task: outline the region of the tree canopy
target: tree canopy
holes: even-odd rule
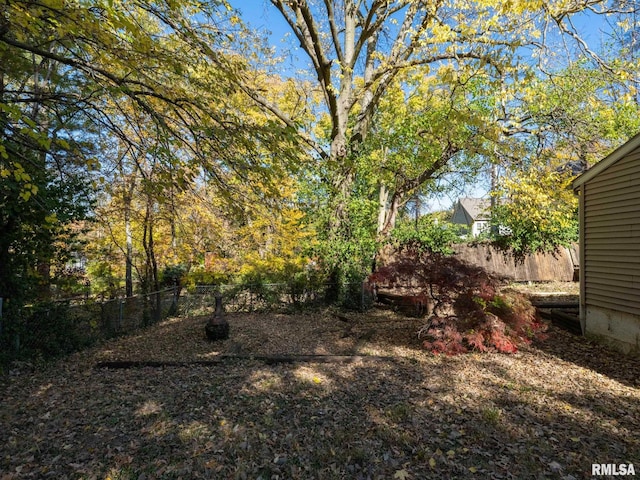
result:
[[[569,193],[560,189],[570,163],[592,164],[638,129],[637,46],[633,21],[635,2],[500,1],[328,1],[270,0],[269,7],[283,18],[311,65],[309,75],[277,75],[272,68],[276,61],[264,37],[242,23],[241,14],[225,1],[181,0],[168,2],[101,0],[4,2],[0,7],[0,186],[0,296],[33,298],[50,290],[48,282],[67,267],[70,254],[88,256],[92,281],[102,293],[131,295],[135,288],[158,289],[166,269],[207,270],[215,257],[220,273],[259,277],[266,270],[287,279],[315,264],[344,280],[349,269],[361,276],[370,268],[381,242],[388,241],[409,204],[419,205],[421,197],[471,180],[491,165],[502,180],[493,183],[502,223],[511,222],[510,244],[522,250],[544,248],[567,239],[567,215],[575,208]],[[576,21],[597,17],[607,18],[609,45],[589,45]],[[525,213],[534,204],[557,212],[537,222]],[[414,238],[404,221],[400,237]],[[535,230],[549,233],[543,240],[530,236]],[[541,195],[562,190],[563,195]]]
[[[237,94],[238,78],[247,61],[234,55],[229,43],[238,21],[224,2],[171,2],[57,1],[35,2],[5,2],[0,9],[0,175],[3,185],[0,255],[2,297],[17,295],[19,279],[32,278],[46,282],[49,273],[29,274],[38,263],[47,267],[53,257],[53,238],[73,221],[85,218],[100,182],[112,176],[111,171],[140,175],[139,185],[149,193],[152,189],[159,193],[169,188],[182,189],[194,182],[196,171],[203,170],[231,199],[234,181],[260,176],[266,190],[277,162],[265,162],[265,152],[290,150],[291,141],[280,128],[250,114],[251,108],[243,109]],[[155,166],[152,174],[146,166],[151,161]]]
[[[633,15],[638,6],[632,2],[593,1],[580,3],[559,1],[471,2],[452,0],[438,3],[417,1],[272,1],[312,66],[311,78],[324,108],[319,123],[311,124],[312,130],[295,123],[258,93],[251,96],[286,124],[292,126],[318,162],[325,209],[327,240],[330,244],[354,244],[353,232],[380,240],[388,238],[400,210],[412,198],[442,186],[442,180],[470,178],[491,164],[498,166],[494,171],[517,173],[518,157],[548,164],[550,152],[562,149],[572,135],[587,139],[586,121],[594,131],[599,121],[590,122],[570,96],[566,72],[582,70],[590,78],[579,90],[602,100],[597,83],[605,78],[634,92],[637,85],[635,55],[606,55],[607,50],[589,43],[578,24],[586,19],[605,21],[611,41],[620,40],[633,51]],[[353,229],[354,210],[371,209],[378,209],[377,227]],[[623,131],[602,142],[602,148],[590,149],[594,158],[621,141]],[[566,160],[579,160],[580,152],[570,151]],[[618,97],[607,104],[621,106],[624,100]],[[345,256],[337,255],[334,263],[344,264]],[[368,225],[377,216],[368,210]],[[564,100],[574,106],[560,105]],[[589,148],[584,141],[580,148]]]

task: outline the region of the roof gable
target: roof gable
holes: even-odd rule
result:
[[[573,181],[572,188],[575,190],[608,168],[622,158],[636,149],[640,147],[640,133],[639,133],[592,167]]]
[[[459,205],[468,215],[472,221],[485,220],[489,220],[490,216],[489,212],[490,206],[490,202],[488,199],[478,198],[462,198],[457,201]]]

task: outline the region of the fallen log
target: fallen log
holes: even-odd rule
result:
[[[374,360],[391,360],[395,357],[387,356],[353,355],[245,355],[223,354],[214,358],[205,360],[179,361],[130,361],[126,360],[98,362],[94,367],[96,369],[122,369],[151,367],[155,368],[170,367],[205,366],[212,365],[216,365],[231,360],[248,360],[261,361],[268,365],[279,364],[303,362],[314,363],[351,363],[359,361]]]

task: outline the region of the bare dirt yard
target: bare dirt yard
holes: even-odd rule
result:
[[[0,479],[232,479],[573,479],[591,478],[591,464],[634,464],[636,475],[640,474],[640,359],[623,356],[551,326],[545,339],[512,354],[472,354],[449,357],[425,353],[415,333],[422,322],[383,311],[336,316],[330,311],[296,315],[264,314],[228,314],[232,334],[226,342],[209,343],[204,336],[204,317],[177,318],[35,370],[21,364],[0,387]],[[286,363],[264,362],[264,355],[321,355],[314,360]],[[99,363],[127,360],[156,365],[130,368],[95,368]]]

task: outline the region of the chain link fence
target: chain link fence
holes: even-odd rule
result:
[[[147,294],[115,299],[103,302],[86,302],[82,304],[69,306],[69,315],[73,322],[84,335],[93,336],[98,340],[105,339],[126,334],[147,326],[157,323],[166,318],[177,313],[178,309],[178,288],[169,288],[164,290]]]
[[[194,291],[180,293],[180,287],[175,287],[148,294],[99,302],[89,300],[75,301],[49,302],[15,311],[9,308],[0,309],[0,372],[15,360],[47,359],[70,353],[111,338],[127,334],[159,322],[173,315],[189,316],[214,314],[216,293],[222,294],[225,312],[295,312],[332,305],[338,305],[344,308],[363,311],[373,304],[373,295],[365,283],[335,284],[261,283],[236,285],[206,285],[196,287]]]
[[[6,309],[0,316],[0,367],[18,359],[34,360],[52,358],[79,350],[100,341],[126,334],[156,323],[178,312],[179,291],[176,287],[161,291],[124,298],[119,298],[103,302],[87,301],[79,302],[59,301],[30,306],[17,311]]]
[[[180,314],[187,316],[212,314],[215,307],[215,295],[219,292],[222,296],[225,312],[293,312],[312,309],[336,304],[348,309],[364,311],[373,304],[373,294],[364,282],[342,285],[328,284],[312,285],[307,284],[273,283],[247,284],[235,285],[197,285],[194,290],[183,295],[180,301]]]

